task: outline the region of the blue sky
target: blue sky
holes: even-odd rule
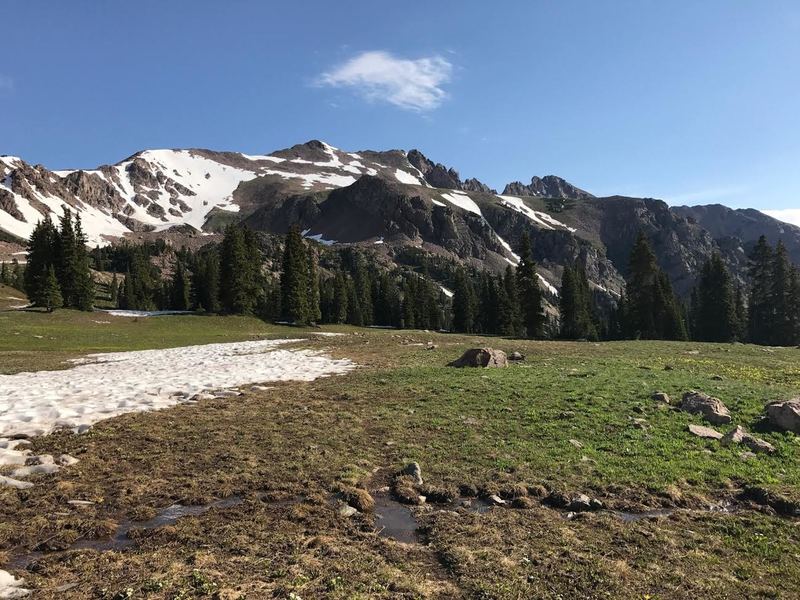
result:
[[[418,147],[428,156],[500,189],[508,181],[555,173],[594,193],[660,197],[674,203],[719,203],[768,209],[800,209],[800,2],[779,0],[486,2],[298,2],[171,0],[126,2],[6,0],[2,3],[3,31],[0,65],[0,154],[12,154],[52,168],[87,167],[117,161],[143,148],[203,147],[260,154],[317,137],[346,150]]]

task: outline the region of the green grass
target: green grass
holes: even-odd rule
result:
[[[55,435],[33,441],[37,451],[75,454],[82,461],[22,492],[0,488],[0,549],[13,554],[45,538],[52,548],[66,547],[78,535],[90,535],[109,519],[144,518],[175,502],[199,503],[236,493],[246,498],[242,507],[209,513],[142,536],[128,553],[83,553],[45,558],[45,566],[25,575],[45,598],[58,597],[55,588],[79,575],[89,596],[133,588],[137,598],[210,597],[212,587],[223,597],[286,598],[293,592],[303,598],[791,598],[800,585],[798,521],[747,510],[727,515],[693,512],[627,524],[605,512],[569,521],[553,509],[495,510],[480,516],[423,506],[416,510],[426,544],[402,546],[375,536],[369,514],[342,521],[331,507],[330,493],[342,485],[360,485],[374,491],[410,459],[421,463],[427,483],[439,487],[471,484],[488,491],[540,486],[599,497],[608,507],[633,510],[664,505],[695,509],[731,498],[745,485],[760,484],[795,498],[800,497],[800,443],[794,434],[759,429],[765,402],[795,395],[800,387],[800,355],[796,349],[733,345],[659,342],[580,343],[536,342],[406,331],[380,331],[339,327],[344,337],[308,338],[306,346],[355,360],[362,368],[341,376],[156,412],[125,415],[98,424],[87,436]],[[0,312],[0,326],[21,334],[0,337],[0,371],[40,368],[81,353],[304,334],[301,330],[266,325],[252,318],[175,316],[133,320],[58,310],[54,315]],[[772,443],[779,452],[742,461],[741,450],[691,436],[685,426],[701,419],[651,401],[650,394],[662,390],[677,400],[687,389],[699,389],[723,399],[737,423]],[[466,348],[486,345],[527,354],[526,362],[506,369],[454,369],[444,366]],[[72,498],[96,499],[97,505],[81,510],[64,506]],[[7,363],[19,353],[25,362]]]

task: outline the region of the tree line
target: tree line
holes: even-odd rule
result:
[[[52,310],[61,306],[91,311],[95,290],[91,268],[114,272],[107,287],[109,302],[118,308],[144,310],[165,309],[255,315],[268,320],[302,324],[323,323],[452,330],[457,332],[535,338],[693,340],[719,342],[744,341],[775,345],[800,344],[800,272],[791,264],[784,244],[771,247],[762,235],[750,255],[746,286],[737,284],[718,252],[705,262],[687,305],[675,295],[668,275],[659,267],[646,235],[638,234],[628,262],[625,290],[610,310],[601,303],[581,260],[564,266],[558,294],[543,291],[527,232],[520,239],[518,264],[498,275],[406,249],[397,255],[405,265],[389,267],[376,265],[367,251],[356,247],[328,248],[306,240],[296,226],[281,241],[233,224],[226,228],[222,241],[193,252],[185,248],[173,250],[162,240],[140,244],[120,244],[87,252],[80,217],[66,211],[56,227],[48,216],[36,226],[28,243],[28,266],[0,264],[0,282],[24,289],[34,304]],[[173,253],[171,271],[166,278],[156,264],[165,253]],[[545,295],[558,312],[546,310]],[[451,289],[444,288],[434,281],[431,272]]]

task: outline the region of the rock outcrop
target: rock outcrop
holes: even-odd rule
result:
[[[508,360],[505,352],[489,348],[474,348],[464,352],[460,358],[448,364],[448,366],[460,368],[469,367],[485,368],[492,367],[508,367]]]
[[[767,417],[772,425],[780,429],[800,434],[800,399],[793,399],[787,401],[777,402],[769,404],[766,408]]]
[[[692,390],[684,393],[680,407],[684,411],[694,414],[698,414],[702,415],[704,419],[714,424],[726,424],[731,422],[731,417],[729,411],[721,401],[702,392]]]

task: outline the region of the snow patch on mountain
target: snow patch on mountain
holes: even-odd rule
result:
[[[500,199],[502,205],[512,209],[528,217],[532,222],[545,229],[552,229],[563,228],[575,233],[576,230],[557,220],[547,213],[531,209],[521,198],[507,195],[496,195]]]
[[[451,203],[463,209],[483,217],[480,207],[467,195],[459,191],[453,191],[448,193],[442,193],[441,197]]]

